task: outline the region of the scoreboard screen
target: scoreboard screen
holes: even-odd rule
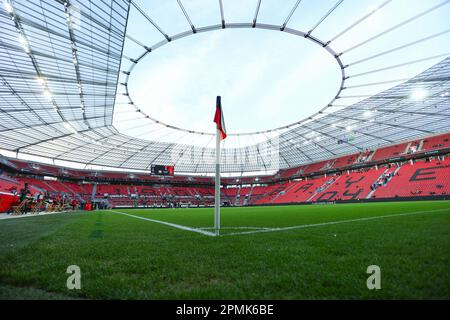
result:
[[[174,175],[174,166],[160,165],[151,165],[151,174],[153,175],[172,176]]]

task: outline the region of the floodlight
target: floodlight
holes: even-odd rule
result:
[[[428,94],[428,92],[426,90],[422,89],[418,89],[412,93],[411,96],[412,99],[418,101],[423,100]]]
[[[40,77],[37,77],[37,81],[40,85],[44,85],[45,83],[45,82],[44,78]]]
[[[13,12],[12,11],[12,7],[11,4],[7,1],[6,0],[4,6],[6,11],[9,13]]]
[[[52,99],[52,95],[50,91],[48,90],[44,90],[44,91],[43,93],[46,98],[50,100]]]
[[[363,114],[364,118],[365,116],[366,118],[371,116],[372,114],[373,113],[369,110],[366,110]]]

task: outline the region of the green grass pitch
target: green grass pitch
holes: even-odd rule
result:
[[[0,220],[0,298],[25,298],[58,299],[72,298],[93,299],[394,299],[450,299],[450,202],[442,201],[425,202],[414,202],[227,208],[222,209],[222,236],[212,237],[213,209],[201,209],[115,210],[129,215],[107,211],[69,213]],[[81,290],[67,290],[66,285],[67,275],[66,270],[69,265],[78,265],[81,270]],[[369,265],[378,265],[381,269],[381,290],[368,290],[366,283],[369,276],[366,272]]]

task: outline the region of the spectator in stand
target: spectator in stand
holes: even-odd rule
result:
[[[46,211],[48,210],[50,205],[52,201],[51,200],[48,192],[47,192],[43,195],[43,199],[44,209]]]
[[[75,210],[77,207],[77,202],[74,198],[71,202],[71,204],[70,204],[72,208],[72,210]]]
[[[54,203],[53,199],[47,198],[47,201],[45,203],[45,210],[48,210],[50,206],[53,206],[54,205],[53,201]]]
[[[28,187],[28,183],[25,183],[24,188],[21,189],[19,195],[19,203],[21,203],[24,201],[26,201],[28,194],[29,196],[30,191]],[[22,214],[26,214],[28,212],[28,208],[27,203],[25,203],[22,208]]]
[[[20,191],[19,197],[19,201],[21,202],[26,199],[27,195],[30,192],[28,187],[28,183],[25,183],[24,188],[23,187]]]
[[[68,202],[67,195],[64,193],[63,193],[61,201],[62,204],[64,205]]]

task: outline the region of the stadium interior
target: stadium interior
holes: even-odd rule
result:
[[[449,299],[450,214],[450,0],[302,0],[172,0],[0,0],[0,298],[135,299]],[[382,266],[383,290],[366,282],[369,266]],[[67,275],[74,265],[83,271],[82,287],[71,287]]]
[[[223,179],[222,196],[223,205],[230,206],[293,204],[312,202],[357,201],[384,199],[392,200],[429,198],[448,199],[449,192],[450,164],[448,156],[450,149],[450,134],[443,134],[415,140],[314,163],[281,171],[271,176],[257,176]],[[214,205],[214,179],[206,177],[184,176],[165,176],[119,172],[79,170],[2,157],[1,161],[0,190],[0,211],[9,212],[16,208],[16,213],[66,209],[92,208],[92,204],[105,208],[136,207],[155,207],[162,208],[185,207],[206,207]],[[29,189],[28,199],[19,204],[18,192],[24,188],[26,182]]]

